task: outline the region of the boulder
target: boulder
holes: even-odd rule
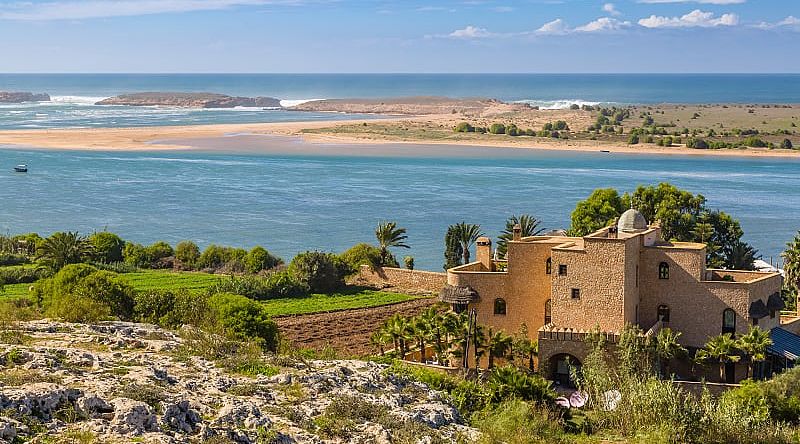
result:
[[[115,398],[110,402],[114,409],[114,416],[111,422],[111,431],[117,434],[124,435],[128,434],[139,435],[146,432],[154,432],[159,430],[157,419],[150,406],[145,403],[125,398]]]

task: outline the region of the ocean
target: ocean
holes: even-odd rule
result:
[[[572,104],[719,103],[800,103],[800,74],[755,75],[751,74],[506,74],[178,74],[0,74],[0,91],[26,91],[50,94],[53,99],[49,104],[0,104],[0,129],[26,129],[72,127],[113,127],[270,122],[315,119],[340,119],[342,115],[254,109],[214,110],[192,110],[152,107],[109,107],[92,105],[103,98],[131,92],[160,91],[214,92],[232,95],[277,97],[290,104],[313,99],[336,98],[366,98],[414,96],[485,97],[529,103],[545,108],[564,108]]]
[[[622,192],[664,180],[707,197],[710,207],[725,210],[741,220],[747,238],[768,261],[776,258],[800,227],[800,160],[589,153],[414,145],[370,147],[304,146],[293,140],[253,136],[233,136],[197,142],[198,151],[134,153],[0,149],[0,228],[4,233],[111,230],[135,242],[195,240],[202,246],[214,243],[246,247],[260,244],[287,259],[306,248],[340,252],[357,242],[372,242],[374,229],[381,220],[394,220],[408,229],[411,250],[396,250],[397,256],[413,255],[420,269],[441,270],[443,237],[448,224],[464,221],[481,224],[486,234],[496,239],[508,215],[530,212],[547,228],[567,228],[574,204],[599,187],[615,187]],[[0,104],[0,129],[114,127],[348,119],[344,114],[253,109],[199,110],[153,107],[99,107],[92,103],[117,94],[147,91],[196,91],[248,96],[271,96],[294,103],[308,99],[424,95],[460,97],[492,97],[507,101],[523,101],[551,109],[575,103],[800,103],[800,75],[309,75],[240,75],[0,74],[0,90],[50,93],[52,103]],[[17,163],[28,163],[31,172],[17,175],[10,170]],[[247,147],[235,153],[219,154],[223,146]]]

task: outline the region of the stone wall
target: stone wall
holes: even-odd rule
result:
[[[444,287],[447,282],[447,275],[443,272],[435,272],[386,267],[373,270],[370,266],[362,265],[359,271],[353,282],[360,285],[374,286],[380,288],[385,288],[390,287],[400,291],[413,293],[436,294]]]

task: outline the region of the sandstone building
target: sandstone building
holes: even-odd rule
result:
[[[782,300],[780,294],[783,279],[779,273],[707,269],[706,264],[706,248],[705,244],[663,241],[659,225],[649,225],[641,213],[633,209],[625,211],[616,224],[583,237],[553,236],[520,237],[518,229],[508,245],[507,263],[492,260],[491,241],[482,237],[477,244],[477,261],[448,270],[448,285],[441,297],[456,310],[476,309],[478,323],[511,333],[518,331],[522,323],[538,335],[540,368],[548,377],[568,383],[568,362],[579,365],[588,352],[585,337],[590,330],[598,328],[613,345],[626,323],[635,324],[652,335],[665,326],[682,333],[681,341],[691,352],[703,346],[710,337],[723,333],[742,334],[753,324],[770,331],[781,327]],[[771,350],[776,365],[786,365],[792,358],[791,350],[800,344],[800,337],[782,330],[779,340]],[[726,372],[730,382],[744,377],[744,363]],[[688,373],[688,369],[677,367],[676,371]]]

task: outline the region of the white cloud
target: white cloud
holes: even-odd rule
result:
[[[198,11],[220,10],[240,6],[269,5],[289,5],[302,4],[303,0],[89,0],[83,1],[71,0],[38,3],[30,2],[23,2],[0,5],[0,19],[13,20],[76,20],[111,17],[132,16]]]
[[[780,21],[774,23],[764,22],[759,23],[753,26],[760,29],[792,28],[796,28],[800,29],[800,19],[796,17],[792,16],[787,16],[786,18]]]
[[[602,17],[581,26],[575,28],[574,32],[596,32],[617,31],[628,27],[632,24],[627,21],[622,21],[612,18],[606,17]]]
[[[671,3],[691,3],[710,4],[719,5],[742,4],[748,0],[638,0],[638,3],[656,4]]]
[[[608,13],[614,16],[617,16],[622,14],[618,11],[613,3],[605,3],[602,8],[604,12]]]
[[[699,27],[734,26],[739,23],[739,19],[737,15],[728,13],[717,17],[711,12],[704,12],[698,9],[691,12],[680,17],[669,17],[652,15],[647,18],[639,19],[638,24],[644,27],[651,28],[668,28]]]
[[[540,34],[557,35],[565,34],[571,31],[562,19],[559,18],[547,23],[546,23],[536,30],[536,33]]]
[[[475,27],[470,25],[462,29],[456,30],[447,35],[451,38],[462,39],[473,39],[486,38],[496,36],[484,28]]]

